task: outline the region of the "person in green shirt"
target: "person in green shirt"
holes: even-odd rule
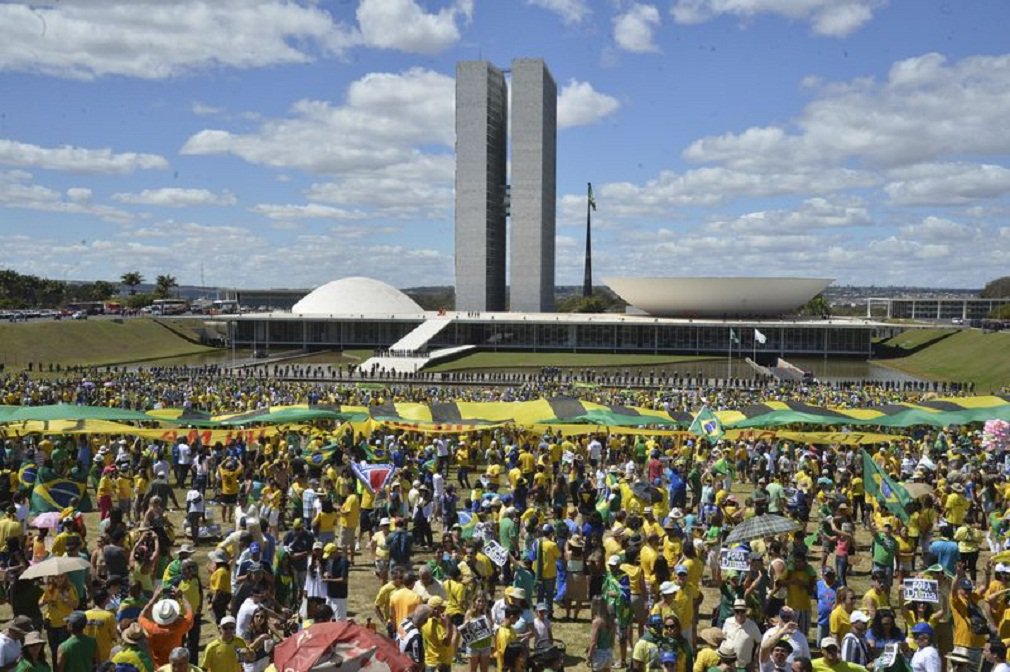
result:
[[[882,532],[871,523],[872,541],[872,563],[874,572],[880,572],[884,574],[884,587],[889,591],[893,582],[894,562],[898,544],[892,532],[892,528],[889,523],[885,523]]]
[[[518,541],[519,537],[518,530],[515,520],[516,510],[511,506],[505,509],[504,514],[499,523],[499,540],[502,546],[513,556],[518,552]]]
[[[56,672],[89,672],[96,667],[99,661],[97,640],[84,634],[84,630],[87,625],[87,618],[84,612],[74,611],[66,619],[71,635],[59,645],[56,664]]]
[[[45,659],[44,648],[46,641],[40,632],[33,631],[26,634],[22,649],[22,656],[13,672],[51,672],[51,668]]]

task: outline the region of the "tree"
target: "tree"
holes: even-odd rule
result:
[[[136,294],[136,288],[145,281],[139,270],[125,273],[121,277],[120,284],[128,288],[131,296]]]
[[[1005,298],[1010,297],[1010,276],[1006,276],[990,281],[980,293],[980,298]]]
[[[832,310],[830,303],[822,294],[818,294],[807,302],[800,310],[800,315],[807,316],[813,316],[826,318],[831,316]]]
[[[100,301],[104,301],[114,296],[117,292],[117,288],[115,284],[107,281],[98,280],[91,284],[89,288],[89,295],[91,300]]]
[[[179,287],[175,277],[170,275],[158,275],[155,282],[155,287],[154,294],[159,298],[165,298],[169,296],[172,288]]]

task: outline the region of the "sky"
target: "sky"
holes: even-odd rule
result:
[[[557,284],[582,284],[587,182],[595,189],[593,260],[596,284],[611,276],[810,276],[835,278],[836,283],[973,288],[1010,271],[1010,4],[1002,0],[336,0],[53,0],[0,6],[0,267],[61,280],[117,280],[125,272],[174,276],[180,284],[254,288],[311,288],[337,278],[362,274],[402,287],[453,284],[454,74],[458,60],[486,59],[504,68],[516,57],[543,57],[558,84]]]

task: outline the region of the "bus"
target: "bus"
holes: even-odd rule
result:
[[[213,314],[237,314],[240,312],[238,300],[233,300],[228,299],[224,300],[213,300],[211,310]]]
[[[153,301],[151,308],[151,313],[159,315],[175,315],[187,313],[190,307],[188,301],[183,299],[157,299]]]

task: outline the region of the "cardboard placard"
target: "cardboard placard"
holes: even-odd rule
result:
[[[750,551],[743,549],[727,549],[723,548],[720,554],[720,568],[724,570],[750,571],[750,563],[749,559]]]
[[[464,623],[457,628],[464,644],[469,647],[475,644],[480,644],[479,648],[491,645],[493,635],[491,627],[486,616],[482,616],[478,618]]]
[[[885,670],[891,667],[897,659],[899,643],[887,643],[882,654],[875,663],[876,669]]]
[[[913,601],[920,601],[939,604],[939,593],[938,582],[934,580],[919,579],[904,579],[903,586],[904,601],[907,603]]]
[[[484,544],[483,551],[493,563],[500,567],[504,566],[507,562],[509,557],[508,551],[496,541],[492,540],[486,540]]]

